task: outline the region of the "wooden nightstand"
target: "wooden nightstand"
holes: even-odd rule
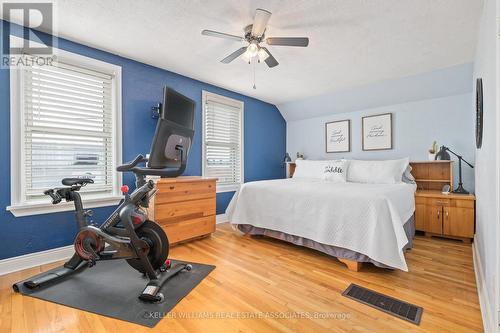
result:
[[[411,162],[413,176],[416,178],[417,186],[417,190],[415,194],[415,201],[416,205],[415,214],[415,222],[416,230],[425,232],[426,236],[437,236],[458,239],[470,243],[474,236],[475,228],[475,196],[470,194],[469,195],[457,194],[442,194],[440,189],[446,184],[453,188],[452,161],[433,161],[431,162]]]
[[[438,191],[421,190],[416,192],[415,197],[416,204],[415,217],[416,230],[424,231],[427,236],[438,236],[458,239],[470,243],[474,236],[475,226],[475,195],[451,194],[445,195]]]

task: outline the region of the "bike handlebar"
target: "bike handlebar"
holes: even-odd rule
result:
[[[116,170],[120,172],[130,171],[140,163],[142,162],[146,162],[148,160],[141,154],[139,154],[134,160],[122,165],[118,166]]]
[[[61,202],[62,198],[58,193],[53,190],[55,189],[49,189],[51,190],[44,191],[45,196],[46,195],[49,195],[52,199],[52,204],[57,204]]]
[[[135,204],[139,204],[148,193],[155,188],[155,184],[154,181],[150,180],[147,182],[139,188],[136,189],[130,196],[130,200]]]

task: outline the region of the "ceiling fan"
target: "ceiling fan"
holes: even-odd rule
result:
[[[268,22],[271,16],[271,12],[263,9],[257,9],[255,15],[253,24],[248,25],[244,29],[244,37],[224,33],[211,30],[203,30],[201,35],[230,39],[237,41],[244,41],[249,42],[247,46],[242,47],[221,60],[221,62],[227,64],[239,57],[242,56],[245,61],[249,63],[255,58],[259,62],[263,61],[271,68],[276,66],[279,64],[266,47],[260,46],[260,43],[265,41],[268,45],[279,46],[284,46],[307,47],[309,43],[309,39],[306,37],[271,37],[265,38],[265,33]]]

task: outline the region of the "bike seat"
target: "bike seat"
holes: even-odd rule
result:
[[[66,186],[69,186],[78,185],[82,186],[86,184],[90,184],[94,183],[93,179],[87,178],[66,178],[62,179],[62,184]]]

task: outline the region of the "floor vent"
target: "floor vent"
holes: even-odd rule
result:
[[[423,308],[379,293],[362,287],[352,283],[342,294],[344,296],[365,304],[409,322],[419,325],[423,311]]]

